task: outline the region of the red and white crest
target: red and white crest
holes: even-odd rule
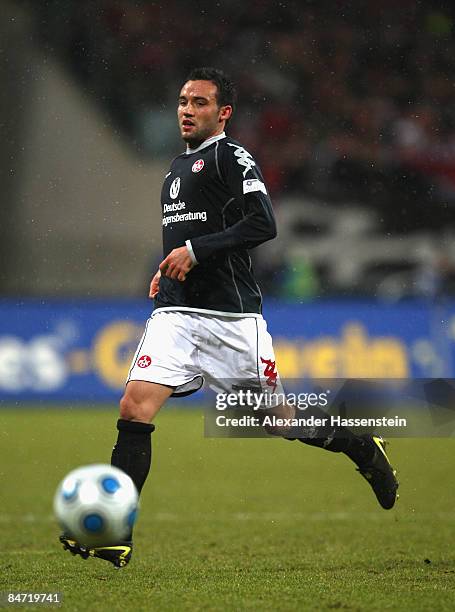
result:
[[[152,362],[151,357],[147,355],[142,355],[137,361],[137,363],[138,367],[142,368],[146,368],[150,366]]]
[[[203,159],[199,159],[193,164],[192,168],[192,172],[195,173],[199,172],[203,169],[204,165],[204,161]]]
[[[260,357],[262,363],[266,365],[263,371],[263,374],[266,378],[266,384],[273,388],[274,393],[277,387],[277,382],[278,374],[276,370],[276,362],[269,359],[265,359]]]

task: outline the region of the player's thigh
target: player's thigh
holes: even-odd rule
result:
[[[210,383],[217,382],[212,386],[228,389],[239,384],[253,388],[259,387],[265,391],[276,391],[281,388],[275,361],[272,339],[268,332],[265,320],[261,318],[246,317],[239,319],[225,319],[217,318],[209,322],[208,327],[215,341],[208,342],[202,356],[205,374],[210,377]]]
[[[176,395],[196,390],[201,386],[198,356],[198,348],[195,341],[198,325],[197,319],[189,313],[183,313],[174,311],[162,312],[157,311],[148,321],[144,332],[132,361],[127,380],[128,384],[133,381],[144,381],[166,386],[173,387]]]
[[[150,423],[169,397],[173,392],[174,388],[156,383],[144,381],[138,381],[132,380],[126,385],[125,392],[120,402],[120,415],[122,419]]]

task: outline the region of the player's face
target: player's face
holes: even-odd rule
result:
[[[217,87],[213,82],[204,80],[196,80],[185,83],[180,92],[177,112],[180,131],[183,140],[189,144],[192,148],[196,147],[209,137],[217,135],[223,132],[226,120],[232,115],[232,106],[219,106],[217,100]]]

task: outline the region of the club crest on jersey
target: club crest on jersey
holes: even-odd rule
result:
[[[150,366],[152,362],[151,357],[147,355],[142,355],[137,361],[137,363],[138,367],[142,368],[146,368]]]
[[[181,182],[180,177],[178,177],[174,179],[174,180],[171,184],[169,194],[170,192],[170,197],[173,199],[177,198],[180,188],[180,184]]]
[[[203,169],[204,165],[204,160],[202,159],[198,159],[193,165],[192,167],[192,171],[193,173],[197,173],[201,171]]]

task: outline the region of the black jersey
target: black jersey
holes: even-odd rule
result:
[[[186,245],[197,264],[188,274],[184,282],[162,276],[159,285],[159,292],[155,299],[155,309],[214,311],[232,316],[256,315],[261,313],[262,295],[254,277],[248,250],[276,236],[276,227],[271,203],[259,168],[249,153],[238,142],[222,134],[206,141],[195,150],[190,150],[174,159],[164,182],[161,195],[164,258],[174,249]]]

